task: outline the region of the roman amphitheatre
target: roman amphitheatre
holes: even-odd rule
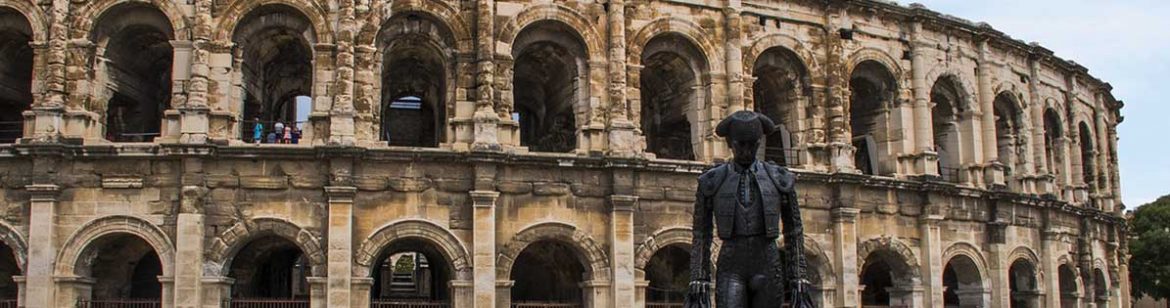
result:
[[[776,120],[778,132],[766,137],[761,157],[796,171],[814,299],[822,307],[1129,307],[1127,231],[1119,191],[1116,129],[1123,104],[1089,70],[1038,45],[1017,40],[991,26],[912,6],[873,0],[654,0],[507,1],[487,0],[0,0],[0,215],[0,307],[477,308],[679,307],[688,277],[691,216],[698,173],[731,156],[712,126],[731,112],[751,108]]]

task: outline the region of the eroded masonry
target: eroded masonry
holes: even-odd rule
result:
[[[696,175],[731,155],[712,129],[717,120],[739,109],[763,111],[779,125],[759,155],[797,170],[815,300],[824,307],[1129,307],[1126,229],[1119,194],[1116,127],[1123,119],[1109,85],[1043,47],[1014,40],[993,28],[916,7],[869,0],[792,1],[212,0],[0,0],[0,182],[4,187],[0,214],[0,307],[295,307],[462,308],[679,307],[686,284]]]

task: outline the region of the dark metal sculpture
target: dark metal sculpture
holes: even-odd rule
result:
[[[793,308],[813,307],[808,291],[808,282],[803,279],[806,266],[803,250],[803,230],[794,186],[795,182],[794,174],[783,167],[756,159],[760,139],[773,131],[774,123],[764,115],[750,111],[738,111],[721,121],[715,130],[718,136],[725,137],[734,154],[733,161],[718,166],[699,176],[693,220],[693,234],[690,284],[686,304],[687,308],[710,308],[712,229],[722,241],[717,262],[715,301],[718,308],[765,308],[781,307],[786,300]],[[783,261],[775,240],[783,231],[786,250]]]

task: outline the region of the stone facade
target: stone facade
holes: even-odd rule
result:
[[[658,307],[677,300],[685,274],[696,175],[731,154],[713,132],[715,121],[736,110],[757,109],[776,119],[781,132],[768,137],[762,156],[796,169],[816,301],[827,307],[1129,307],[1128,266],[1116,154],[1120,107],[1108,84],[1038,45],[1019,42],[989,27],[927,10],[875,1],[744,1],[262,0],[0,0],[0,104],[0,138],[0,181],[5,186],[0,238],[0,293],[27,307],[73,307],[79,303],[143,298],[162,307],[221,307],[263,298],[289,298],[296,307],[397,307],[394,300],[446,303],[453,307],[509,307],[533,302],[578,304],[582,307]],[[256,119],[270,132],[273,122],[297,123],[304,131],[298,144],[253,144]],[[297,97],[311,101],[308,110],[298,110]]]

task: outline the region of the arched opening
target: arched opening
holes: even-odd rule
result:
[[[1059,286],[1061,307],[1068,308],[1077,307],[1080,295],[1078,291],[1076,273],[1072,266],[1068,264],[1063,264],[1059,266],[1058,271]]]
[[[1063,131],[1060,118],[1055,110],[1050,108],[1045,110],[1044,115],[1044,146],[1046,165],[1048,166],[1050,173],[1054,175],[1059,174],[1060,167],[1063,163],[1062,151],[1063,141]]]
[[[1040,290],[1037,284],[1037,277],[1034,265],[1030,262],[1024,259],[1018,259],[1011,264],[1009,271],[1009,280],[1010,302],[1011,308],[1039,308]]]
[[[864,174],[873,175],[883,175],[892,172],[892,166],[886,166],[882,159],[887,157],[889,139],[888,132],[889,115],[893,100],[897,98],[897,90],[896,79],[886,67],[877,61],[864,61],[857,65],[852,74],[849,83],[851,95],[849,107],[850,125],[852,136],[852,143],[855,149],[854,160],[856,168]]]
[[[425,240],[416,238],[409,238],[393,242],[382,250],[371,270],[374,280],[370,293],[372,306],[385,308],[398,307],[438,307],[434,305],[446,305],[451,299],[449,284],[454,276],[448,257],[441,253],[435,245]]]
[[[701,50],[685,37],[675,33],[667,33],[653,38],[645,46],[641,56],[643,67],[640,72],[641,128],[646,140],[646,151],[655,154],[657,158],[688,160],[696,160],[696,148],[700,141],[696,136],[699,110],[704,104],[706,97],[707,62]]]
[[[649,282],[646,293],[645,298],[648,307],[667,307],[673,305],[680,305],[684,302],[689,280],[690,253],[687,246],[682,245],[671,245],[659,249],[651,258],[644,268],[645,276]]]
[[[947,307],[985,307],[990,305],[984,301],[984,296],[990,293],[984,289],[983,282],[984,280],[974,260],[967,256],[963,255],[955,255],[945,266],[943,275],[944,295],[944,305]]]
[[[243,112],[240,126],[242,139],[257,143],[266,143],[271,140],[277,143],[292,143],[283,136],[293,134],[284,130],[296,131],[305,129],[303,121],[311,110],[301,110],[304,104],[298,104],[297,97],[308,97],[310,109],[312,105],[313,53],[311,46],[315,41],[312,24],[304,14],[289,6],[278,4],[269,4],[258,7],[244,16],[234,32],[232,40],[237,45],[235,53],[242,76],[241,84]]]
[[[513,116],[520,124],[520,144],[535,152],[573,152],[577,147],[577,110],[585,108],[588,97],[588,57],[583,39],[569,26],[558,21],[546,20],[529,25],[517,35],[513,45],[512,53],[515,57],[512,90],[515,112]]]
[[[877,307],[908,306],[913,305],[913,290],[915,283],[914,274],[909,265],[895,253],[884,249],[873,252],[866,259],[860,275],[861,302],[863,306]]]
[[[934,138],[934,147],[937,152],[939,173],[943,180],[950,182],[960,182],[961,178],[960,168],[962,163],[962,152],[963,140],[961,135],[963,131],[962,126],[968,117],[967,98],[963,95],[962,88],[958,80],[950,76],[939,78],[934,85],[931,91],[932,113],[932,126]]]
[[[800,108],[810,106],[804,102],[809,96],[811,90],[809,76],[806,69],[798,56],[792,51],[782,47],[773,47],[763,51],[754,64],[752,73],[755,80],[752,87],[753,93],[753,100],[756,110],[772,119],[777,126],[773,133],[764,138],[764,159],[782,165],[796,166],[800,164],[797,153],[794,149],[797,145],[795,128],[799,120]]]
[[[585,273],[586,267],[570,245],[559,241],[551,240],[533,242],[521,252],[513,264],[510,279],[515,282],[511,291],[513,305],[536,307],[542,305],[581,305],[583,298],[583,292],[580,286],[585,279]]]
[[[1081,171],[1084,183],[1088,185],[1092,189],[1096,176],[1094,160],[1096,150],[1093,142],[1092,131],[1087,123],[1082,122],[1078,124],[1079,134],[1079,139],[1082,162],[1081,163]]]
[[[998,95],[993,103],[993,109],[995,120],[995,129],[996,143],[998,151],[998,161],[1005,166],[1004,175],[1009,178],[1019,167],[1023,160],[1026,143],[1021,133],[1022,117],[1021,109],[1016,106],[1021,106],[1010,92],[1003,92]]]
[[[307,257],[296,243],[282,237],[273,235],[267,235],[255,239],[244,245],[230,262],[229,276],[235,280],[232,290],[232,305],[244,305],[277,302],[288,303],[297,307],[308,304],[309,288],[307,277],[312,269]]]
[[[163,114],[170,107],[173,52],[170,40],[174,39],[173,29],[166,15],[153,6],[137,3],[120,4],[102,14],[95,22],[96,26],[90,39],[97,44],[97,76],[94,86],[98,96],[97,101],[106,101],[105,120],[105,139],[116,142],[149,142],[160,136]]]
[[[452,58],[448,51],[455,49],[453,36],[447,27],[430,17],[414,13],[405,13],[393,17],[384,24],[378,36],[379,47],[382,52],[381,67],[381,101],[380,138],[393,146],[437,147],[444,139],[447,100],[452,95],[448,78],[454,79],[450,72]]]
[[[1107,276],[1102,269],[1094,269],[1094,296],[1096,307],[1108,307],[1109,297]]]
[[[0,7],[0,143],[12,143],[23,136],[23,112],[29,109],[33,101],[32,86],[33,50],[29,44],[32,40],[32,31],[30,23],[22,14],[12,9]]]
[[[163,275],[161,261],[154,248],[141,237],[124,233],[117,233],[100,237],[87,245],[81,256],[75,269],[76,275],[93,279],[89,294],[82,293],[79,307],[157,307],[160,303],[163,288],[158,278]]]
[[[13,277],[24,274],[15,258],[15,253],[11,247],[0,242],[0,306],[15,307],[19,291],[19,287]]]

